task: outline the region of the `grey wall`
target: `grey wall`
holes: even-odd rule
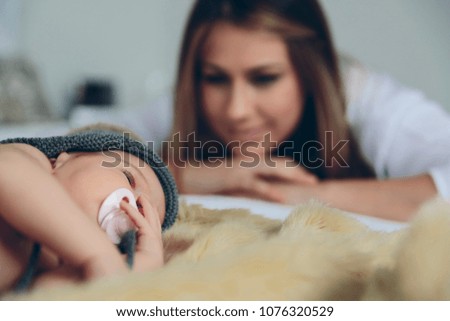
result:
[[[431,98],[439,102],[450,111],[450,0],[320,0],[329,19],[338,48],[356,57],[374,69],[381,72],[387,72],[405,84],[422,90]]]
[[[142,104],[161,93],[169,91],[173,82],[180,39],[186,17],[193,0],[27,0],[23,0],[22,22],[19,44],[21,52],[29,57],[37,66],[52,107],[58,113],[63,113],[69,92],[79,82],[87,77],[105,77],[114,80],[118,88],[118,102],[120,106],[131,107]],[[450,110],[450,91],[448,87],[450,80],[450,18],[450,0],[320,0],[329,18],[338,48],[353,55],[374,69],[389,73],[407,85],[422,89],[428,96],[440,102]]]
[[[68,95],[75,85],[87,77],[113,79],[118,90],[118,105],[127,107],[143,104],[171,86],[177,58],[179,42],[187,13],[191,5],[192,0],[134,0],[130,1],[118,0],[24,0],[22,39],[21,49],[38,67],[52,107],[57,113],[61,114],[66,105]]]

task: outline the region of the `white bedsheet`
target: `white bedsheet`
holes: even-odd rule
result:
[[[24,137],[42,137],[62,135],[66,134],[70,128],[69,123],[64,121],[50,121],[48,122],[41,122],[18,124],[0,124],[0,140],[11,138]]]
[[[181,195],[181,199],[186,201],[187,204],[200,204],[206,208],[216,209],[237,208],[242,208],[249,209],[252,213],[275,219],[285,219],[293,208],[293,207],[276,203],[240,197],[236,197],[212,195],[185,195]],[[407,223],[396,222],[353,213],[346,213],[363,223],[373,230],[388,232],[398,230],[407,226]]]

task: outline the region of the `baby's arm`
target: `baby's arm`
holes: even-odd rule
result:
[[[122,210],[126,212],[137,228],[137,240],[135,257],[133,267],[133,271],[147,271],[156,269],[164,265],[163,247],[161,231],[161,223],[157,211],[145,197],[146,196],[140,196],[139,201],[141,203],[143,214],[142,214],[135,208],[123,200],[120,205]]]
[[[66,263],[77,268],[81,268],[85,278],[91,278],[119,273],[127,270],[125,263],[118,252],[98,226],[91,221],[88,217],[77,205],[51,174],[51,167],[45,155],[33,147],[20,144],[10,144],[8,145],[0,145],[0,214],[5,221],[27,237],[46,246],[56,253]]]

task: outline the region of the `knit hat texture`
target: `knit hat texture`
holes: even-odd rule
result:
[[[126,152],[140,158],[144,161],[153,169],[161,184],[165,197],[166,214],[161,228],[165,230],[174,224],[178,210],[178,194],[175,182],[167,167],[157,154],[155,154],[151,148],[140,142],[131,138],[126,134],[120,134],[114,131],[100,130],[87,130],[70,135],[39,138],[14,138],[0,141],[0,144],[15,143],[23,143],[31,145],[43,152],[49,158],[55,158],[62,152],[95,152],[119,150]]]

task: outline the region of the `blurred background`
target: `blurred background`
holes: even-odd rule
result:
[[[66,121],[75,106],[93,106],[117,110],[141,108],[171,94],[174,81],[179,47],[183,28],[193,0],[37,0],[0,0],[0,137],[21,135],[27,123],[38,124],[52,122],[52,126],[44,125],[47,134],[67,129]],[[422,90],[426,95],[450,110],[450,61],[450,0],[320,0],[329,19],[338,50],[352,55],[374,70],[387,73],[406,85]],[[155,113],[165,113],[160,109],[154,109]],[[163,131],[170,125],[166,120]],[[41,134],[31,130],[30,135]]]

